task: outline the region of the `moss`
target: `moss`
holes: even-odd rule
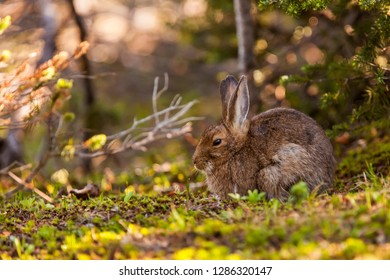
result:
[[[361,190],[364,185],[363,183],[368,180],[374,178],[378,175],[385,178],[390,176],[390,137],[386,135],[381,138],[375,138],[368,141],[362,140],[354,148],[350,149],[340,161],[336,173],[336,181],[335,185],[337,190],[341,190],[345,191],[352,190]]]

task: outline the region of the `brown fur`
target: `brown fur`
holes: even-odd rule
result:
[[[269,198],[274,197],[284,201],[288,196],[290,187],[301,180],[306,182],[311,190],[316,189],[323,191],[332,184],[334,173],[334,161],[332,145],[321,127],[312,119],[299,111],[281,108],[269,110],[254,117],[250,120],[245,119],[249,105],[249,100],[246,88],[241,89],[242,85],[246,87],[246,78],[242,78],[239,83],[229,75],[221,84],[221,96],[223,104],[223,123],[209,127],[202,135],[193,157],[195,168],[205,171],[210,191],[222,197],[226,197],[230,193],[238,193],[245,196],[248,191],[256,189],[266,192]],[[214,146],[213,142],[217,139],[221,139],[221,144]]]

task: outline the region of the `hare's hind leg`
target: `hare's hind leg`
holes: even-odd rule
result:
[[[283,145],[272,158],[273,163],[260,170],[259,175],[259,180],[258,184],[262,190],[266,192],[269,198],[276,198],[283,201],[287,199],[289,195],[289,190],[292,185],[303,179],[307,176],[308,168],[312,169],[310,162],[310,155],[305,148],[297,144],[289,143],[290,144]]]

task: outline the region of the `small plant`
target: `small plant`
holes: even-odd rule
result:
[[[128,191],[124,197],[123,201],[126,203],[130,201],[129,200],[134,196],[134,191],[129,191],[129,193]]]
[[[234,200],[238,201],[245,200],[244,197],[243,198],[240,194],[236,193],[229,193],[228,196]]]
[[[264,192],[260,192],[256,189],[254,190],[249,190],[247,196],[243,196],[242,199],[247,201],[252,204],[255,204],[261,201],[264,201],[266,197],[266,193]]]
[[[309,195],[310,194],[309,189],[306,183],[301,181],[291,187],[290,191],[290,195],[291,195],[289,199],[291,202],[299,204],[308,199]]]

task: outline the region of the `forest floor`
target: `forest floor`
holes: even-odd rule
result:
[[[371,128],[363,131],[366,135],[365,140],[357,138],[351,142],[349,152],[343,155],[339,161],[335,185],[329,193],[316,196],[307,194],[302,184],[297,185],[288,202],[282,203],[277,200],[267,201],[262,193],[252,192],[244,197],[234,196],[230,199],[222,201],[217,199],[204,190],[193,191],[189,187],[202,180],[201,176],[189,184],[187,179],[191,174],[192,167],[188,164],[179,165],[175,164],[154,165],[134,173],[111,176],[111,181],[103,178],[101,189],[109,183],[111,190],[94,197],[81,199],[73,195],[62,195],[62,184],[54,183],[43,185],[41,189],[54,198],[54,203],[48,203],[32,192],[20,192],[10,199],[0,198],[0,259],[390,259],[390,143],[388,133],[379,133]],[[2,194],[9,190],[4,179],[0,185]]]
[[[164,152],[172,154],[170,162],[162,162],[153,150],[141,162],[147,167],[130,169],[126,156],[120,159],[128,165],[113,171],[107,168],[88,178],[102,191],[95,197],[81,198],[66,192],[66,187],[81,188],[87,182],[74,179],[72,172],[61,169],[50,176],[58,165],[49,163],[45,176],[38,176],[33,183],[53,200],[51,204],[32,191],[20,191],[10,198],[4,196],[17,185],[11,178],[0,177],[0,259],[390,259],[390,131],[372,125],[333,139],[338,165],[334,186],[327,194],[309,195],[302,184],[297,185],[288,202],[282,203],[276,200],[267,201],[263,193],[253,192],[244,197],[234,196],[227,200],[218,200],[202,188],[195,187],[203,184],[204,176],[194,176],[189,153],[188,143],[180,145],[180,150],[188,150],[185,156],[177,155],[177,146],[164,147]],[[165,39],[167,31],[159,31],[149,37],[143,33],[136,34],[133,25],[130,33],[135,39],[123,44],[96,45],[106,51],[117,50],[116,56],[126,61],[127,65],[97,61],[91,56],[99,102],[95,121],[109,130],[121,126],[127,127],[134,115],[147,114],[144,106],[149,106],[154,77],[169,71],[171,80],[169,92],[184,93],[185,98],[201,100],[195,114],[208,117],[205,122],[214,121],[220,117],[216,74],[234,73],[236,66],[235,60],[215,65],[207,65],[199,58],[202,53],[189,46],[183,47]],[[18,34],[18,27],[8,34],[17,41],[2,39],[2,49],[11,49],[24,61],[26,52],[30,53],[32,48],[39,50],[43,41],[38,39],[37,20],[27,18],[28,22],[19,22],[25,32]],[[34,132],[29,135],[26,151],[27,157],[32,162],[42,140]],[[64,33],[60,42],[61,49],[67,49],[64,42],[70,42],[69,33]],[[82,98],[81,89],[73,95],[74,108]],[[108,18],[104,6],[102,18]],[[155,48],[146,54],[144,48]],[[22,171],[18,175],[24,179],[26,174]]]

